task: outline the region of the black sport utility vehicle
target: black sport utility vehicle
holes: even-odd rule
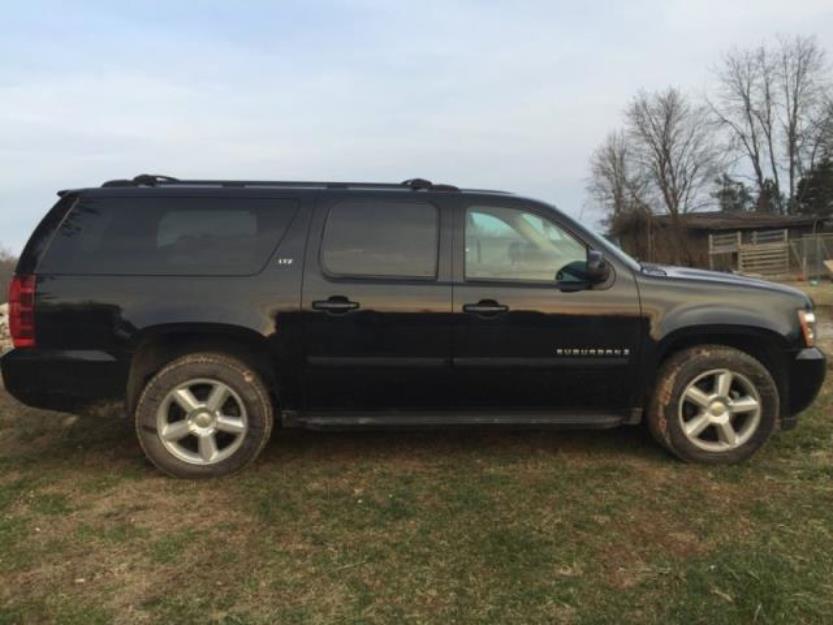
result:
[[[646,421],[657,440],[682,459],[706,462],[735,462],[749,457],[777,428],[788,429],[817,394],[826,372],[824,355],[813,346],[814,318],[811,301],[798,290],[734,275],[671,267],[643,266],[548,205],[502,192],[463,190],[418,179],[399,184],[287,182],[189,181],[145,175],[95,188],[66,191],[38,227],[22,254],[10,296],[14,348],[1,359],[6,389],[26,404],[67,410],[110,399],[124,400],[146,454],[161,469],[176,476],[213,476],[237,470],[255,458],[268,439],[276,417],[284,427],[326,428],[495,424],[522,426],[609,427]]]

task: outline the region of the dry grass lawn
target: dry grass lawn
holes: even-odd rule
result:
[[[831,385],[795,431],[778,435],[749,465],[715,468],[685,465],[668,457],[638,428],[604,432],[528,432],[336,433],[278,432],[261,461],[242,475],[218,481],[194,483],[164,478],[145,462],[127,424],[119,420],[68,417],[23,409],[3,393],[0,402],[0,623],[555,623],[830,623],[833,612],[833,426]]]

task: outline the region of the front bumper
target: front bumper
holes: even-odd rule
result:
[[[814,347],[802,349],[796,353],[789,363],[789,386],[788,401],[782,417],[782,429],[790,429],[795,426],[797,415],[811,405],[817,396],[824,382],[827,369],[826,357],[820,349]]]

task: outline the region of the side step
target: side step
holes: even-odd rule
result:
[[[301,413],[285,410],[282,414],[283,426],[318,430],[333,429],[373,429],[404,428],[408,429],[458,427],[499,426],[522,428],[577,428],[600,429],[615,427],[629,422],[628,415],[620,413],[583,412],[567,412],[559,413],[532,411],[506,412],[400,412],[366,413],[336,412]]]

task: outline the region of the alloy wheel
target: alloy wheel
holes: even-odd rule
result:
[[[692,444],[705,451],[712,452],[723,452],[738,448],[748,442],[760,425],[761,419],[761,398],[755,386],[746,376],[728,369],[714,369],[701,374],[687,385],[680,398],[678,414],[683,434]]]
[[[157,432],[161,442],[167,451],[182,461],[197,465],[212,465],[227,459],[240,448],[248,430],[248,423],[246,409],[239,395],[225,383],[210,379],[193,379],[179,385],[168,393],[160,405],[156,415]]]

